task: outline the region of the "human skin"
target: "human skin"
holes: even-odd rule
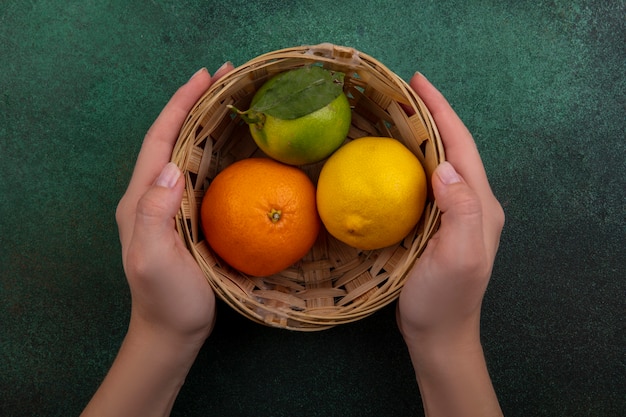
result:
[[[233,68],[228,62],[211,77],[205,68],[199,71],[175,93],[146,135],[128,189],[119,203],[116,214],[122,250],[122,259],[132,298],[131,315],[128,330],[117,356],[102,383],[83,412],[82,416],[165,416],[169,414],[187,374],[204,342],[211,332],[215,316],[215,296],[174,227],[174,217],[180,206],[184,185],[180,170],[169,161],[179,130],[193,105],[211,84]],[[497,416],[502,415],[487,369],[480,340],[480,312],[483,296],[489,280],[504,221],[503,211],[492,193],[475,144],[469,132],[441,94],[422,75],[416,74],[410,83],[431,111],[441,134],[448,159],[436,169],[432,178],[433,190],[442,213],[440,229],[432,238],[419,261],[410,273],[399,299],[397,311],[397,323],[409,350],[427,416]]]
[[[82,416],[168,416],[175,399],[199,350],[211,331],[215,315],[215,297],[204,276],[175,230],[174,219],[182,198],[184,181],[177,167],[168,162],[180,128],[192,106],[211,84],[233,68],[228,62],[211,77],[206,69],[201,69],[176,92],[147,133],[127,190],[117,206],[116,217],[122,249],[122,259],[132,298],[131,316],[128,330],[115,360],[101,385],[83,412]]]
[[[482,300],[490,278],[504,222],[504,213],[490,187],[478,150],[470,133],[446,100],[423,75],[417,73],[410,81],[411,86],[423,100],[434,118],[443,142],[447,160],[436,169],[432,177],[433,194],[442,213],[440,228],[430,240],[418,263],[409,274],[400,296],[397,309],[397,322],[409,350],[427,416],[498,416],[502,414],[487,368],[480,338],[480,317]]]

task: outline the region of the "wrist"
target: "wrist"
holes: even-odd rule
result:
[[[180,368],[186,372],[190,368],[203,344],[207,337],[207,333],[203,332],[190,334],[171,330],[167,328],[150,322],[137,317],[131,316],[128,330],[124,341],[124,345],[128,345],[134,351],[142,352],[158,362],[165,364],[171,364],[173,368]]]
[[[418,379],[421,373],[429,373],[444,371],[458,367],[459,364],[467,362],[474,362],[479,359],[482,363],[484,356],[482,346],[478,337],[472,338],[467,339],[461,338],[452,341],[447,339],[445,341],[437,339],[415,339],[406,342]]]
[[[480,339],[478,324],[457,327],[454,331],[450,329],[434,331],[423,330],[411,332],[402,332],[410,354],[423,402],[426,415],[502,416],[488,372]]]
[[[400,331],[408,348],[416,373],[431,367],[435,369],[445,369],[445,364],[451,364],[453,360],[462,361],[467,358],[483,357],[483,352],[480,337],[480,317],[471,316],[464,320],[451,323],[437,323],[430,326],[412,326],[399,320]]]
[[[398,327],[410,351],[416,350],[428,356],[431,352],[446,351],[452,353],[456,351],[460,352],[475,349],[480,346],[480,315],[467,316],[464,320],[458,320],[446,322],[445,320],[425,326],[424,325],[418,326],[413,323],[404,321],[400,315],[398,318]]]
[[[104,381],[84,411],[83,416],[158,415],[168,415],[202,344],[199,338],[182,337],[178,334],[166,331],[159,327],[132,317],[128,331],[116,358]]]

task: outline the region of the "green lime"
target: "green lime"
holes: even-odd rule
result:
[[[311,66],[288,71],[280,74],[271,79],[260,88],[252,99],[250,109],[244,112],[237,111],[249,125],[251,134],[258,147],[270,157],[284,163],[292,165],[301,165],[320,161],[327,157],[342,145],[347,135],[351,122],[351,110],[349,102],[343,91],[343,73],[332,72],[317,66]]]

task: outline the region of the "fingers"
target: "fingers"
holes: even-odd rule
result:
[[[423,100],[433,117],[440,133],[446,154],[446,158],[460,174],[464,180],[479,196],[482,207],[485,230],[485,236],[487,247],[494,255],[498,247],[500,235],[504,222],[504,214],[501,206],[494,196],[488,181],[480,155],[471,134],[464,124],[451,107],[445,98],[423,75],[418,73],[414,75],[410,81],[410,85]]]
[[[410,81],[410,85],[422,99],[428,108],[434,119],[442,139],[446,154],[446,159],[452,163],[468,184],[480,194],[492,194],[481,159],[473,139],[469,131],[441,93],[421,74],[416,73]]]
[[[233,70],[234,68],[233,64],[229,61],[225,63],[214,73],[214,74],[212,78],[213,83],[218,80],[229,72]]]
[[[184,85],[175,93],[147,133],[143,143],[128,187],[122,199],[118,205],[116,216],[120,238],[122,245],[122,253],[124,258],[134,227],[136,206],[139,199],[153,183],[163,167],[169,161],[173,147],[183,122],[190,109],[200,96],[210,85],[211,79],[206,69],[201,69]]]
[[[162,111],[147,133],[141,148],[128,190],[139,189],[140,194],[151,185],[163,167],[170,159],[172,150],[182,125],[192,107],[211,84],[211,78],[207,70],[203,68],[195,74],[186,84],[179,88]]]
[[[172,239],[176,237],[173,232],[174,230],[173,219],[179,209],[182,198],[184,183],[180,169],[173,163],[168,163],[162,170],[155,182],[139,200],[137,205],[133,236],[133,243],[145,248],[157,246],[163,247],[169,244],[174,245]]]
[[[442,213],[442,219],[440,228],[438,232],[438,238],[441,243],[439,255],[443,257],[442,262],[448,265],[461,265],[462,272],[470,275],[471,269],[488,267],[485,257],[479,256],[485,253],[485,246],[482,205],[478,195],[464,180],[450,163],[446,161],[440,164],[435,171],[432,178],[432,182],[434,194]]]
[[[147,133],[141,148],[133,174],[127,190],[118,207],[116,216],[123,249],[126,247],[132,232],[135,219],[135,210],[139,199],[152,185],[162,169],[170,160],[172,151],[182,125],[192,107],[210,86],[213,81],[220,78],[233,69],[233,65],[229,61],[217,70],[213,78],[209,75],[208,71],[204,68],[195,73],[187,83],[180,87],[164,108]]]
[[[191,109],[212,83],[233,69],[233,65],[229,61],[218,69],[212,78],[204,67],[195,73],[187,83],[179,88],[162,111],[147,133],[138,157],[136,167],[129,188],[134,187],[145,190],[150,186],[164,165],[170,160],[172,151],[182,125]]]

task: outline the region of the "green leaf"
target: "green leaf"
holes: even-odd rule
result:
[[[287,120],[296,119],[307,115],[326,106],[339,96],[343,91],[344,73],[331,71],[318,66],[310,66],[284,72],[271,79],[261,87],[254,97],[249,110],[250,113],[263,113],[279,119]]]

